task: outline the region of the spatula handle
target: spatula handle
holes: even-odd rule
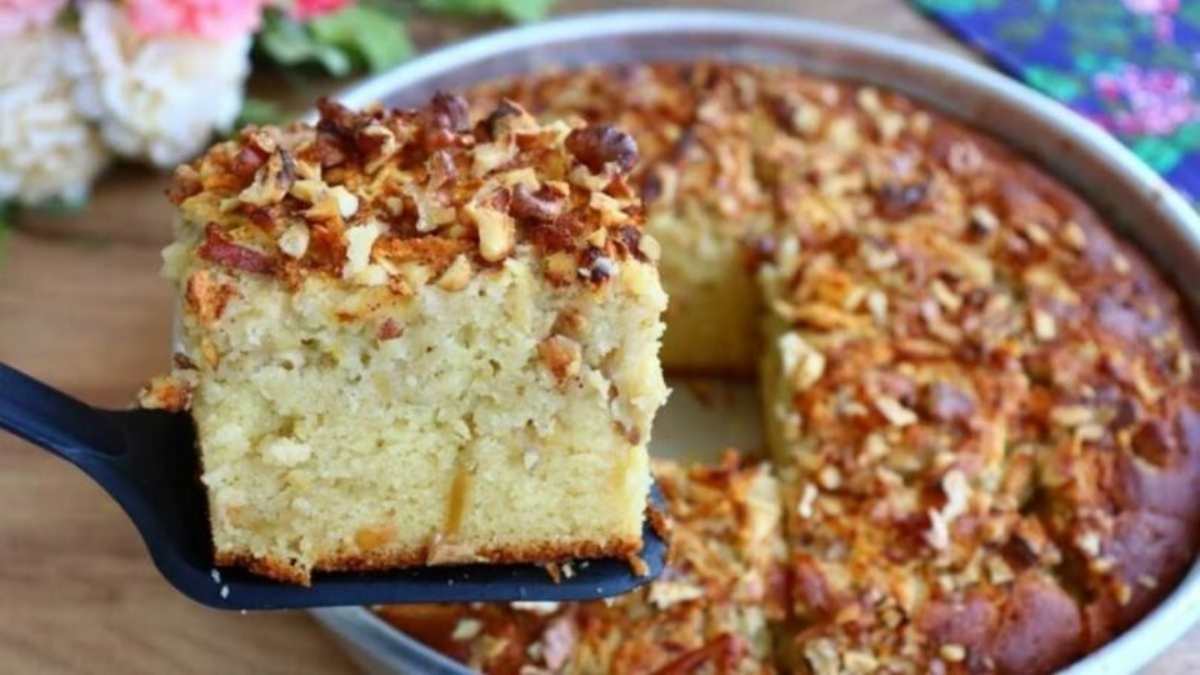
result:
[[[0,363],[0,427],[75,463],[95,454],[114,456],[120,455],[125,447],[122,431],[109,415],[78,400],[5,364]]]

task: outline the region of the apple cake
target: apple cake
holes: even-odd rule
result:
[[[164,253],[166,275],[177,285],[181,308],[181,347],[173,377],[151,383],[142,404],[189,410],[195,420],[218,565],[242,565],[275,578],[307,584],[312,572],[446,563],[548,561],[577,557],[630,556],[639,552],[650,475],[646,448],[652,419],[667,395],[658,356],[666,301],[656,267],[659,245],[644,233],[640,200],[625,178],[638,159],[634,139],[609,125],[541,124],[511,102],[500,105],[478,124],[470,124],[465,100],[440,93],[422,110],[351,110],[323,100],[316,125],[249,128],[177,171],[169,195],[180,211],[175,241]]]
[[[669,533],[668,564],[662,576],[641,589],[612,600],[580,603],[525,603],[460,605],[388,606],[376,608],[383,618],[450,656],[488,675],[515,675],[533,672],[590,674],[723,672],[745,675],[774,673],[769,623],[781,619],[787,606],[784,597],[785,569],[778,487],[767,463],[747,461],[730,449],[717,465],[686,468],[664,460],[655,460],[654,475],[667,503],[661,519]]]
[[[511,100],[546,118],[617,124],[634,135],[643,156],[632,178],[645,202],[647,231],[663,243],[660,268],[670,300],[663,356],[667,372],[759,372],[768,444],[779,477],[789,558],[790,612],[775,624],[774,660],[784,670],[817,673],[1049,673],[1099,647],[1144,615],[1172,589],[1195,558],[1200,532],[1200,396],[1194,333],[1176,294],[1138,251],[1119,239],[1072,191],[990,139],[892,92],[773,67],[694,63],[622,66],[540,74],[478,86],[472,101]]]

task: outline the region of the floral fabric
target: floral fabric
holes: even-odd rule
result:
[[[1115,134],[1194,203],[1200,200],[1200,57],[1200,0],[913,0],[920,7],[954,33],[987,55],[1005,70],[1060,101]]]

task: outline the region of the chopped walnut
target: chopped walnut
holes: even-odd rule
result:
[[[188,310],[203,324],[210,325],[220,318],[227,304],[237,293],[236,289],[230,284],[218,280],[212,271],[201,269],[192,273],[187,279],[185,293],[185,298]]]
[[[538,353],[542,362],[551,372],[560,384],[579,373],[581,365],[581,349],[579,343],[569,338],[559,335],[552,335],[538,344]]]
[[[362,279],[362,275],[367,269],[370,263],[373,245],[383,232],[383,226],[375,221],[371,221],[349,228],[346,232],[347,245],[345,262],[342,268],[342,277],[346,279]]]
[[[466,207],[466,214],[473,219],[477,226],[479,234],[479,249],[481,257],[490,262],[496,262],[502,260],[508,256],[514,246],[515,226],[512,217],[506,213],[489,207],[471,204]]]
[[[377,121],[369,122],[359,133],[360,137],[367,139],[371,148],[364,169],[368,174],[374,174],[397,153],[401,146],[393,131]]]
[[[224,265],[230,268],[248,272],[265,274],[273,272],[275,268],[275,263],[270,257],[254,249],[233,243],[223,231],[214,223],[210,223],[205,228],[205,239],[203,243],[197,250],[197,255],[201,258]]]
[[[600,173],[606,164],[613,163],[623,172],[631,171],[638,160],[638,149],[633,137],[608,125],[597,125],[572,131],[565,141],[568,150],[594,173]]]
[[[942,645],[939,651],[940,655],[949,662],[956,663],[965,660],[967,652],[965,648],[961,645],[951,643]]]
[[[442,274],[437,283],[438,287],[447,291],[457,291],[461,290],[467,286],[472,276],[472,268],[470,260],[466,255],[460,254]]]
[[[876,408],[892,426],[900,427],[907,426],[914,424],[918,421],[918,417],[914,412],[903,405],[894,398],[887,396],[880,395],[873,398],[873,402]]]
[[[789,332],[779,337],[779,348],[783,361],[783,369],[790,379],[797,390],[802,391],[812,386],[824,373],[826,363],[824,355],[815,349],[795,332]]]
[[[543,222],[553,222],[563,211],[564,203],[562,194],[548,186],[543,187],[535,192],[530,190],[525,184],[518,184],[513,191],[510,212],[515,218]]]
[[[245,188],[238,196],[239,200],[248,204],[263,207],[278,203],[288,192],[295,178],[295,167],[290,154],[284,150],[280,150],[270,156],[265,165],[258,169],[252,184]]]
[[[278,245],[281,251],[286,255],[295,259],[299,259],[303,258],[308,248],[310,240],[310,234],[309,229],[304,223],[297,223],[288,227],[280,236],[278,240]]]

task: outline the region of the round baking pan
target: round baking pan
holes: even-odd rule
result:
[[[338,98],[355,107],[378,101],[388,105],[412,106],[425,102],[436,90],[460,90],[481,81],[542,70],[585,65],[711,59],[792,66],[816,74],[871,83],[898,90],[927,105],[966,122],[1022,152],[1075,189],[1127,238],[1144,250],[1184,296],[1192,316],[1200,316],[1200,218],[1187,202],[1119,142],[1061,105],[981,65],[906,41],[844,27],[763,14],[700,10],[640,10],[581,15],[490,34],[437,51],[346,90]],[[1200,616],[1200,565],[1194,565],[1179,586],[1145,618],[1111,642],[1066,670],[1071,675],[1133,672],[1181,636]],[[466,673],[470,671],[393,629],[364,608],[315,609],[314,616],[338,638],[362,667],[373,673]]]

